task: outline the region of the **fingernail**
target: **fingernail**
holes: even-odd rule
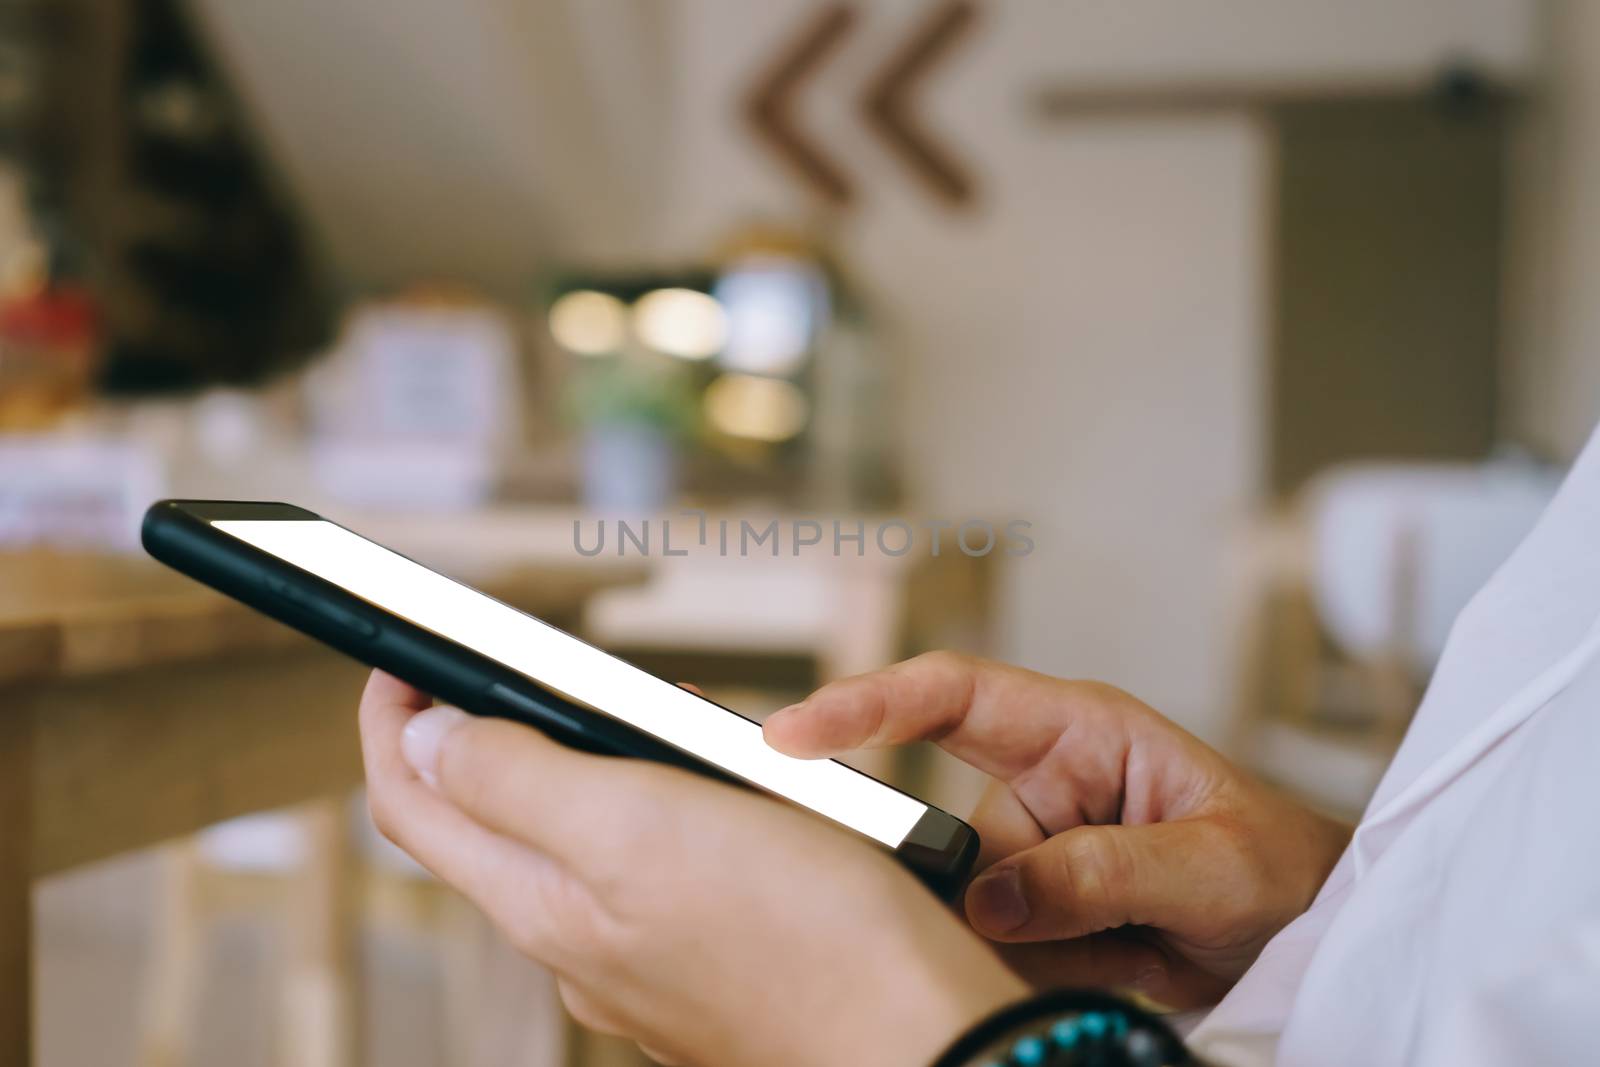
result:
[[[1016,867],[1002,867],[986,872],[973,882],[968,892],[968,906],[974,923],[985,931],[998,934],[1014,931],[1028,920],[1030,911],[1021,886],[1020,874]]]
[[[468,719],[467,714],[455,707],[439,706],[421,712],[412,717],[403,729],[401,747],[403,757],[425,783],[437,787],[437,768],[440,750],[444,737]]]

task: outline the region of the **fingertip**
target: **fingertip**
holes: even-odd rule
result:
[[[791,705],[768,716],[762,724],[763,738],[769,746],[786,754],[795,755],[792,751],[791,724]]]
[[[358,717],[365,723],[374,725],[391,720],[403,720],[431,706],[432,698],[409,684],[382,671],[374,670],[368,680],[358,706]]]
[[[968,920],[979,933],[994,938],[1013,934],[1026,924],[1030,917],[1030,909],[1023,888],[1019,870],[1013,865],[996,865],[979,875],[968,887],[964,902]]]
[[[369,679],[358,705],[357,722],[365,767],[369,781],[377,781],[394,774],[404,774],[400,743],[401,732],[408,721],[431,705],[431,699],[413,687],[381,671],[375,671]]]

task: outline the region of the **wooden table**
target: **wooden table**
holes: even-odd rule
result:
[[[341,791],[360,782],[360,764],[353,709],[366,672],[360,665],[142,558],[0,554],[0,1064],[31,1063],[31,880],[192,831],[218,821]],[[521,554],[491,553],[461,567],[413,549],[414,554],[534,614],[570,628],[591,592],[641,577],[637,563],[573,558],[529,564]]]

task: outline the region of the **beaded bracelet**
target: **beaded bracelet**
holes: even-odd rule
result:
[[[1003,1009],[974,1025],[935,1061],[933,1067],[1167,1067],[1192,1067],[1196,1063],[1173,1032],[1157,1017],[1115,997],[1091,991],[1054,991]]]

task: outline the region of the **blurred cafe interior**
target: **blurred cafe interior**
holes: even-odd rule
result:
[[[1600,7],[1585,0],[771,0],[6,0],[0,11],[0,1062],[59,1067],[627,1064],[640,1054],[565,1020],[548,976],[504,946],[476,913],[377,835],[362,803],[354,714],[363,668],[156,565],[138,547],[142,510],[162,496],[283,500],[307,506],[757,718],[825,681],[946,647],[1124,687],[1236,759],[1330,811],[1358,814],[1406,725],[1455,613],[1533,523],[1600,411],[1600,194]],[[983,784],[937,751],[874,755],[866,765],[960,814]]]

